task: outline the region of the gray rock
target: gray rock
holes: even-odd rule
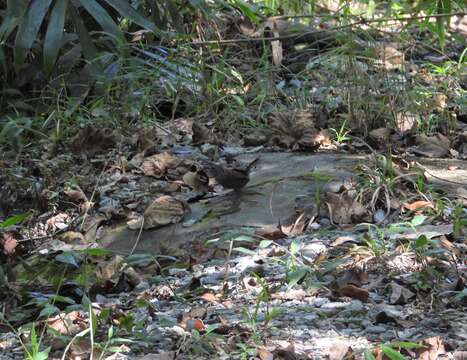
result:
[[[352,300],[350,304],[347,306],[346,311],[353,312],[359,312],[363,310],[363,303],[359,300]]]
[[[320,308],[320,310],[327,314],[336,314],[340,312],[345,309],[348,305],[348,303],[340,302],[328,302],[330,303],[323,304]]]
[[[383,222],[386,216],[386,213],[382,209],[378,209],[373,215],[373,219],[374,223],[379,224]]]
[[[321,242],[315,242],[317,243],[312,243],[306,244],[302,247],[300,251],[302,255],[312,258],[314,258],[318,255],[322,253],[325,253],[327,248],[326,245]]]
[[[316,307],[320,307],[330,302],[328,298],[322,297],[316,297],[318,298],[313,298],[309,299],[309,301],[310,305]]]
[[[150,287],[150,285],[145,281],[142,282],[136,285],[136,288],[135,286],[134,291],[138,292],[142,292],[149,289]]]
[[[385,333],[387,330],[387,328],[382,326],[372,325],[368,326],[367,326],[365,330],[369,333],[378,334]]]

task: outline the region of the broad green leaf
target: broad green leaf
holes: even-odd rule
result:
[[[33,1],[29,7],[29,8],[22,20],[16,35],[14,51],[16,69],[19,70],[24,63],[29,52],[36,38],[41,25],[48,10],[52,0],[42,0],[40,1]]]
[[[4,221],[0,223],[0,229],[4,229],[10,227],[19,223],[23,221],[29,217],[30,215],[31,217],[31,212],[26,212],[28,213],[25,213],[13,216],[8,218]]]
[[[70,6],[69,9],[72,19],[79,37],[83,54],[86,59],[91,62],[96,59],[98,53],[96,48],[77,10],[74,6]]]
[[[259,18],[256,12],[252,6],[246,2],[242,0],[233,0],[233,5],[239,9],[243,14],[245,16],[252,22],[256,24],[260,23],[259,22]]]
[[[105,0],[107,3],[119,12],[121,16],[128,18],[128,19],[146,29],[154,32],[155,33],[160,33],[161,31],[150,21],[143,16],[136,10],[133,8],[127,0]]]
[[[6,13],[4,17],[0,26],[0,41],[7,38],[20,22],[29,6],[29,0],[7,0],[7,8]]]
[[[391,360],[407,360],[407,358],[389,346],[385,345],[380,345],[380,347],[383,353]]]
[[[50,17],[44,42],[44,48],[43,52],[44,62],[44,66],[46,74],[50,74],[52,70],[57,59],[60,48],[61,42],[63,36],[68,0],[57,0],[53,9]]]
[[[107,12],[97,1],[93,0],[80,0],[80,2],[87,11],[99,24],[106,33],[113,35],[114,38],[122,42],[126,42],[123,33]]]

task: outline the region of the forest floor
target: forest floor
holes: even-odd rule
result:
[[[0,322],[0,359],[23,359],[28,352],[32,359],[216,359],[467,359],[466,275],[467,231],[467,125],[465,109],[465,79],[453,73],[428,72],[423,64],[433,53],[411,54],[423,60],[402,59],[402,52],[389,45],[378,50],[379,60],[342,62],[342,54],[309,63],[300,77],[286,77],[280,71],[266,81],[274,88],[273,100],[285,104],[268,112],[264,123],[250,124],[257,107],[230,111],[229,116],[243,117],[235,127],[211,114],[175,118],[162,122],[105,128],[91,123],[82,126],[73,137],[53,142],[46,140],[4,151],[0,163],[4,170],[0,175],[0,276],[2,311]],[[240,173],[250,179],[244,188],[233,190],[218,184],[227,180],[209,172],[214,163],[222,167],[229,181]],[[104,119],[110,110],[104,107],[91,110],[93,119]],[[304,87],[312,101],[306,106],[299,105]]]

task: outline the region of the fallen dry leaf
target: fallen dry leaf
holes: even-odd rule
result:
[[[86,242],[84,238],[83,234],[73,231],[67,231],[59,236],[59,240],[64,242],[68,244],[85,244]]]
[[[273,351],[274,357],[274,359],[281,360],[298,360],[299,356],[296,354],[294,344],[291,343],[285,347],[281,347],[276,349]]]
[[[360,203],[347,194],[336,194],[328,192],[323,195],[323,205],[320,209],[320,216],[329,218],[332,222],[340,225],[349,224],[353,221],[357,221],[364,217],[367,213],[365,207]]]
[[[348,284],[338,289],[336,292],[339,296],[352,298],[357,299],[363,302],[367,302],[369,297],[369,294],[367,290],[358,287],[352,284]]]
[[[86,317],[82,315],[79,311],[73,311],[69,313],[62,313],[53,317],[49,318],[47,321],[47,327],[48,327],[62,334],[72,336],[78,333],[83,330],[88,326],[87,322]]]
[[[439,359],[439,356],[446,354],[446,351],[442,339],[439,337],[432,337],[424,339],[419,343],[422,345],[426,348],[418,350],[418,355],[417,359],[422,360],[435,360]]]
[[[15,253],[17,245],[18,245],[18,241],[14,238],[13,233],[9,232],[7,232],[3,234],[3,253],[6,255],[12,255]]]
[[[48,219],[46,222],[47,229],[52,230],[50,231],[62,230],[68,227],[67,223],[71,220],[69,215],[65,213],[60,213]]]
[[[115,283],[120,276],[121,271],[124,265],[125,265],[124,260],[121,256],[118,255],[107,261],[99,263],[95,270],[96,277],[103,280],[110,280]]]
[[[337,279],[337,286],[340,288],[344,287],[345,285],[352,284],[358,287],[359,287],[363,284],[369,283],[368,282],[369,278],[367,273],[363,270],[359,268],[355,267],[352,268],[347,270]]]
[[[428,208],[432,208],[433,210],[434,206],[433,203],[430,201],[420,200],[409,203],[404,203],[403,206],[404,208],[414,212],[421,209]]]
[[[326,350],[325,350],[324,354],[328,360],[342,360],[346,359],[347,360],[354,359],[352,348],[346,343],[342,341],[337,341]]]
[[[87,202],[89,201],[87,197],[82,190],[78,187],[77,189],[68,189],[64,190],[65,195],[66,195],[71,199],[74,201],[79,202]]]
[[[168,169],[172,169],[176,167],[181,161],[176,157],[167,152],[163,152],[165,153],[156,154],[149,157],[144,160],[141,166],[143,171],[144,175],[153,177],[160,178],[165,175]]]
[[[408,289],[394,282],[391,282],[390,286],[391,290],[390,303],[393,304],[407,304],[411,298],[412,298],[416,295]]]
[[[270,351],[263,347],[261,347],[257,349],[258,357],[262,360],[273,360],[274,358],[274,356]]]
[[[282,232],[279,228],[260,228],[255,231],[255,235],[271,240],[277,240],[282,239],[287,237],[287,235]]]
[[[200,296],[200,298],[204,300],[205,301],[212,303],[218,303],[219,301],[216,295],[212,293],[208,292]]]
[[[405,57],[404,53],[397,49],[395,43],[391,43],[379,42],[376,46],[376,56],[378,60],[382,62],[382,64],[386,70],[391,70],[400,68],[405,62]]]

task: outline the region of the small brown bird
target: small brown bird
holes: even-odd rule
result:
[[[184,183],[194,190],[197,191],[207,193],[205,192],[209,192],[209,178],[206,173],[202,170],[198,169],[195,165],[191,165],[190,171],[184,174],[183,179]]]
[[[229,189],[233,189],[236,191],[238,191],[244,187],[249,181],[249,174],[251,169],[258,159],[256,159],[245,166],[226,167],[221,165],[210,163],[205,165],[205,169],[207,174],[214,179],[221,185],[225,188]]]

